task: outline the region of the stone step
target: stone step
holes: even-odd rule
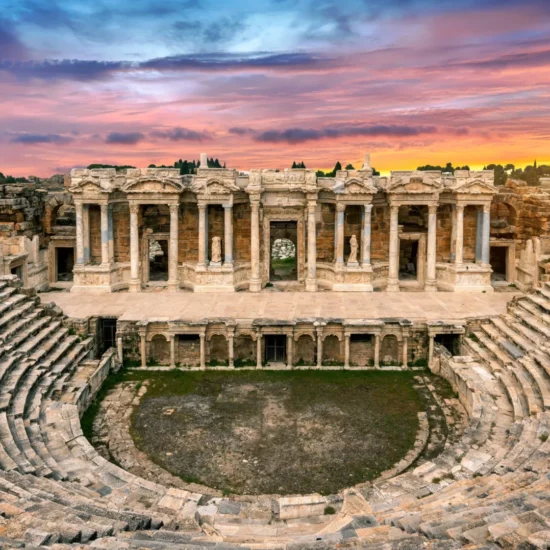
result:
[[[20,319],[26,315],[31,313],[36,307],[34,301],[28,301],[25,296],[25,300],[20,304],[18,303],[16,307],[11,308],[4,314],[0,318],[0,330],[4,331],[7,327],[11,327],[12,322],[16,321]],[[4,333],[2,332],[0,336],[5,342]]]
[[[55,348],[62,346],[69,331],[63,327],[58,327],[46,340],[42,342],[39,348],[35,350],[30,353],[30,358],[36,361],[44,361],[50,352]],[[73,342],[76,341],[76,337],[74,337]]]
[[[505,342],[509,344],[508,340],[504,340],[503,335],[497,330],[493,324],[489,323],[481,324],[481,331],[474,331],[483,345],[492,353],[503,369],[513,362],[515,358],[506,351],[505,350],[503,345]]]
[[[550,299],[543,295],[539,294],[528,294],[523,298],[530,301],[536,306],[543,312],[547,314],[550,313]]]
[[[7,342],[15,350],[20,343],[17,337],[29,327],[43,316],[43,310],[36,308],[15,320],[12,321],[2,334],[3,335],[5,346]]]
[[[10,429],[6,413],[4,411],[0,413],[0,443],[6,452],[17,466],[17,469],[23,473],[35,473],[35,469],[20,450],[14,440]]]
[[[30,354],[48,338],[52,336],[55,331],[61,326],[61,321],[52,319],[47,317],[43,317],[42,320],[44,324],[33,336],[24,342],[21,343],[18,348],[22,353]]]
[[[535,316],[544,323],[547,328],[549,327],[550,323],[550,315],[546,314],[541,308],[530,299],[530,295],[526,295],[518,300],[517,304],[528,312]]]
[[[522,305],[512,305],[509,311],[517,317],[520,321],[524,323],[530,328],[534,330],[541,335],[542,338],[550,338],[550,328],[545,325],[539,317],[538,315],[534,314]]]
[[[525,357],[519,361],[536,382],[539,389],[539,392],[543,401],[543,405],[545,409],[550,409],[550,380],[546,374],[541,372],[541,368],[531,357]]]

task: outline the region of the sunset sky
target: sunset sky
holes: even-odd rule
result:
[[[336,161],[358,163],[365,151],[371,152],[373,166],[382,171],[416,168],[420,164],[456,163],[479,167],[486,163],[550,163],[550,0],[178,0],[0,0],[0,171],[5,174],[46,176],[95,162],[144,166],[196,158],[204,151],[235,168],[290,167],[293,160],[305,162],[308,168],[331,168]]]

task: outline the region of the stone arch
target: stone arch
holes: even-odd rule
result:
[[[229,358],[228,340],[227,340],[226,336],[220,333],[215,333],[210,336],[209,341],[209,361],[212,366],[220,365],[224,365],[228,364]]]
[[[255,335],[252,333],[245,332],[247,333],[241,333],[235,337],[234,343],[235,357],[235,366],[255,366],[257,361],[256,352]]]
[[[517,216],[516,208],[509,202],[504,200],[498,200],[491,203],[490,219],[491,221],[491,230],[494,231],[504,230],[516,226]]]
[[[341,339],[338,335],[330,334],[325,336],[323,342],[323,365],[343,365],[343,359],[342,352]]]
[[[157,334],[153,335],[150,341],[150,351],[149,356],[154,363],[161,365],[166,365],[170,364],[170,347],[169,340],[162,332]]]
[[[66,210],[70,211],[72,208],[74,212],[74,204],[73,195],[66,193],[61,194],[56,194],[52,196],[46,201],[43,221],[42,225],[45,233],[51,234],[55,233],[53,227],[57,225],[57,219],[60,213]],[[75,225],[75,223],[62,224],[61,225]]]
[[[399,342],[397,336],[393,334],[388,334],[383,337],[381,345],[380,361],[385,364],[397,365],[399,362]]]
[[[309,366],[316,365],[316,355],[315,338],[309,334],[301,334],[296,342],[295,349],[295,364],[298,366]]]

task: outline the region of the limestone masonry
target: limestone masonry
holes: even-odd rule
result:
[[[0,277],[0,548],[113,549],[231,548],[304,550],[348,547],[376,550],[550,548],[550,189],[544,181],[539,188],[511,180],[496,188],[492,171],[398,171],[387,177],[374,176],[367,154],[362,169],[337,171],[335,178],[319,178],[308,169],[240,171],[200,167],[196,175],[183,175],[171,168],[73,170],[60,189],[59,182],[3,185],[0,189],[0,240],[3,271]],[[108,376],[125,364],[126,368],[155,369],[418,369],[417,383],[430,392],[452,430],[436,456],[427,454],[436,432],[423,416],[414,450],[379,479],[330,495],[231,497],[175,480],[152,461],[139,461],[123,422],[147,388],[122,388],[113,406],[119,416],[111,439],[125,468],[106,460],[84,437],[79,421]],[[456,397],[441,398],[423,373],[425,367],[449,381]],[[464,426],[454,426],[457,417],[464,418]]]

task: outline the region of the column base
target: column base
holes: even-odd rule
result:
[[[142,288],[141,287],[141,281],[137,280],[130,280],[129,285],[129,292],[141,292]]]
[[[399,280],[397,279],[388,279],[388,281],[386,289],[387,292],[399,292],[400,290],[399,284]]]
[[[261,279],[257,278],[251,278],[250,280],[249,287],[249,291],[252,292],[260,292],[262,288],[262,286]]]
[[[180,289],[179,281],[168,281],[167,286],[167,290],[170,291],[179,291]]]
[[[426,281],[424,288],[425,291],[428,292],[436,292],[438,291],[437,286],[437,281],[435,280],[428,280],[430,281]]]
[[[317,280],[315,279],[306,279],[305,283],[305,287],[306,291],[311,292],[316,292],[317,290]]]

